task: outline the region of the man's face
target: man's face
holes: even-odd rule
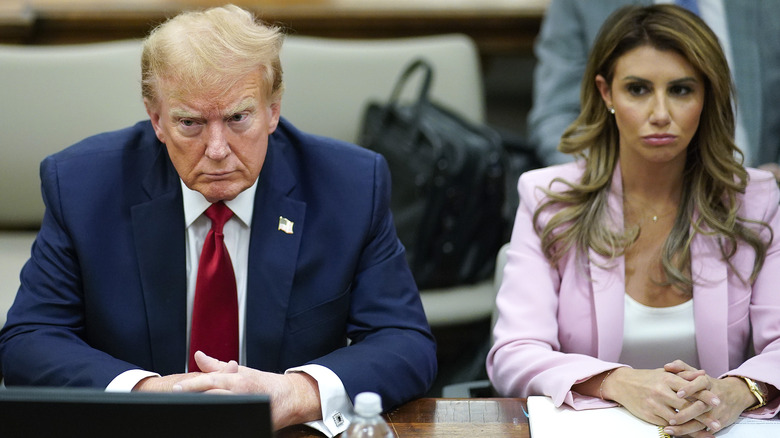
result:
[[[271,104],[265,101],[260,72],[253,72],[240,80],[226,93],[206,91],[180,97],[173,93],[175,85],[160,81],[157,103],[146,102],[146,107],[158,139],[165,144],[174,167],[187,187],[200,193],[210,202],[234,199],[238,194],[252,185],[259,176],[266,156],[269,136],[277,128],[280,112],[279,102]]]

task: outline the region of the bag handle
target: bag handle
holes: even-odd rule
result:
[[[394,105],[398,102],[402,91],[409,79],[416,70],[424,69],[423,79],[418,98],[418,105],[424,102],[428,102],[428,96],[433,77],[433,69],[429,62],[422,58],[417,58],[412,61],[406,68],[396,82],[392,91],[389,102]]]
[[[399,115],[401,106],[399,102],[402,91],[413,74],[418,70],[423,70],[423,78],[417,100],[408,107],[409,111],[404,111],[403,119],[409,119],[408,128],[404,130],[404,135],[409,141],[403,144],[415,145],[417,141],[412,139],[423,135],[420,128],[419,117],[425,107],[429,105],[428,94],[432,83],[433,69],[430,63],[421,57],[412,60],[404,69],[396,81],[387,104],[382,105],[376,120],[379,125],[371,134],[365,133],[360,143],[371,144],[375,141],[374,136],[382,135],[383,130],[388,128]]]

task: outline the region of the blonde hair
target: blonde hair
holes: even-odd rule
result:
[[[234,5],[229,5],[200,11],[185,12],[156,27],[144,41],[142,56],[142,97],[153,103],[157,103],[160,82],[174,85],[169,89],[178,95],[189,95],[204,90],[216,92],[226,92],[237,82],[253,71],[260,71],[265,89],[265,97],[268,103],[280,102],[283,91],[282,70],[279,54],[285,37],[280,29],[257,21],[251,13]]]
[[[542,188],[549,199],[535,211],[534,223],[538,223],[539,214],[548,208],[557,211],[542,229],[538,227],[545,255],[555,264],[573,247],[582,255],[590,248],[599,254],[613,258],[623,254],[639,235],[639,227],[617,230],[608,226],[607,199],[619,155],[619,134],[615,120],[607,111],[595,83],[596,75],[602,75],[611,85],[617,59],[637,47],[650,46],[659,50],[671,50],[683,56],[704,78],[705,88],[703,108],[698,129],[687,149],[681,200],[674,226],[664,245],[661,257],[667,284],[687,292],[694,284],[685,267],[690,266],[690,244],[695,233],[719,235],[724,259],[729,260],[736,252],[738,240],[752,246],[756,254],[751,280],[755,278],[763,263],[768,243],[761,239],[758,232],[745,224],[752,223],[768,228],[767,224],[738,217],[737,194],[745,191],[748,175],[742,164],[742,154],[733,142],[735,126],[733,108],[734,90],[727,61],[715,35],[699,17],[675,5],[656,5],[646,7],[630,6],[619,9],[605,21],[590,54],[581,88],[581,114],[563,134],[559,147],[561,151],[585,158],[585,172],[579,181],[572,182],[556,179],[570,187],[563,192]],[[698,220],[693,223],[694,211],[698,212]]]

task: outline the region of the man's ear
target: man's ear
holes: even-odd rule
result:
[[[603,76],[599,74],[595,79],[596,85],[600,93],[603,100],[608,108],[613,108],[611,93],[611,89],[610,85]]]
[[[165,143],[164,133],[160,125],[161,115],[160,110],[158,104],[154,103],[147,98],[144,98],[144,106],[153,126],[155,133],[160,142]]]
[[[270,114],[269,124],[268,128],[269,134],[273,133],[277,127],[280,117],[280,113],[281,103],[282,102],[278,101],[271,104],[269,108],[271,113]]]

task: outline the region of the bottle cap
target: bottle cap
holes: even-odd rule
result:
[[[381,413],[382,411],[381,397],[377,393],[371,392],[364,392],[358,394],[355,399],[354,411],[359,415],[366,416],[377,415]]]

